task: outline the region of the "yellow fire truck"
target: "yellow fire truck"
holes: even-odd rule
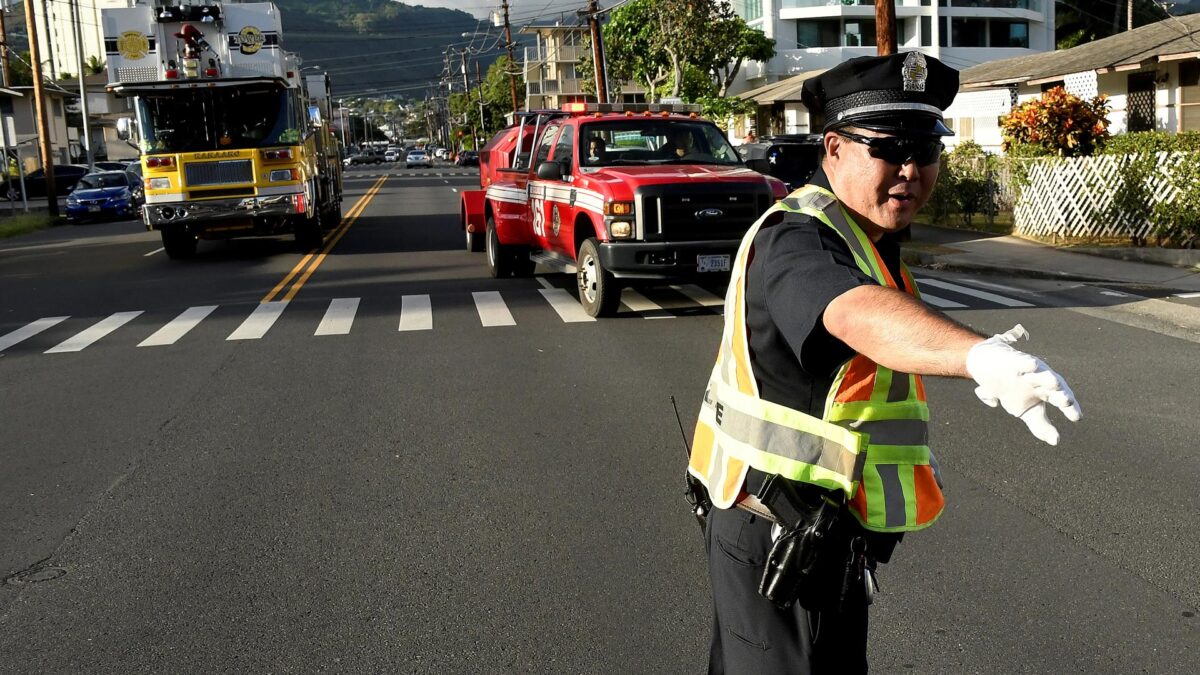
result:
[[[324,73],[302,76],[299,57],[283,50],[280,12],[272,2],[242,3],[140,0],[129,8],[103,9],[103,26],[107,56],[108,90],[119,96],[133,97],[136,117],[119,121],[118,134],[139,146],[145,186],[144,220],[147,228],[160,231],[166,254],[176,259],[193,257],[199,240],[292,233],[303,250],[321,247],[326,232],[338,225],[342,195],[341,149],[332,131],[328,76]]]

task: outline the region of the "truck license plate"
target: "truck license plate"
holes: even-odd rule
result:
[[[89,205],[88,208],[88,212],[92,213],[96,213],[101,211],[101,207],[97,205]]]
[[[730,255],[697,255],[697,272],[703,273],[706,272],[725,272],[730,271]]]

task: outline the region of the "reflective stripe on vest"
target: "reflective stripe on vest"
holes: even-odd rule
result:
[[[810,184],[771,208],[744,236],[734,262],[726,302],[726,320],[719,352],[704,398],[694,437],[689,472],[705,484],[715,507],[730,508],[741,498],[746,471],[750,468],[846,493],[851,511],[865,528],[878,531],[908,531],[926,528],[940,515],[943,505],[937,465],[927,445],[928,413],[921,377],[885,369],[859,353],[842,366],[830,388],[822,418],[761,399],[751,370],[746,327],[745,277],[756,234],[769,217],[781,211],[802,213],[835,230],[847,243],[858,267],[880,284],[918,295],[915,284],[902,263],[899,285],[866,234],[849,219],[832,193]]]

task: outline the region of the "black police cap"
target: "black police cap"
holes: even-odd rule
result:
[[[954,133],[944,125],[942,113],[955,98],[959,85],[959,72],[934,58],[915,51],[884,56],[852,58],[803,83],[802,100],[811,114],[824,116],[824,131],[851,126],[902,135],[946,136]]]

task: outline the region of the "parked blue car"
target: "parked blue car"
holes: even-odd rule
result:
[[[86,175],[80,179],[71,193],[67,196],[66,214],[69,221],[78,222],[91,219],[110,218],[126,218],[136,216],[140,206],[143,202],[144,192],[139,179],[125,171],[104,171]]]

